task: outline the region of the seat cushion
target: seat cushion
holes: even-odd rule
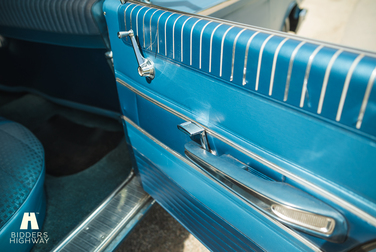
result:
[[[45,198],[43,188],[45,168],[44,165],[44,151],[42,146],[38,139],[27,129],[23,126],[0,117],[0,247],[3,248],[10,246],[8,251],[16,249],[16,244],[12,245],[11,240],[11,232],[28,231],[26,230],[20,230],[23,216],[25,212],[30,213],[37,213],[37,221],[40,230],[42,226],[45,210]],[[19,248],[17,244],[17,250],[26,251],[30,249],[32,244],[24,244]],[[33,226],[29,223],[28,228]],[[39,230],[32,230],[33,232]]]

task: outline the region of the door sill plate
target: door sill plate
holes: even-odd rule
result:
[[[92,251],[113,251],[123,240],[130,232],[135,225],[139,222],[155,202],[142,188],[139,180],[132,171],[126,180],[99,206],[80,224],[65,237],[52,251],[83,251],[87,252]]]

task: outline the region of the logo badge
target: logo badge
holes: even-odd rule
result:
[[[34,230],[39,230],[39,228],[36,217],[35,213],[31,212],[30,213],[26,212],[25,212],[23,216],[22,222],[20,228],[22,230],[27,230],[28,228],[28,224],[30,221],[31,225],[31,229]]]

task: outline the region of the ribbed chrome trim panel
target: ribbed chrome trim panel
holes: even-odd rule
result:
[[[254,72],[246,66],[254,61],[248,59],[248,53],[254,53],[258,52],[258,62],[254,88],[248,85],[245,89],[258,92],[261,84],[260,79],[270,78],[269,91],[269,97],[279,101],[287,102],[288,98],[290,92],[300,92],[300,101],[296,105],[292,100],[289,105],[306,112],[320,117],[325,120],[329,120],[335,123],[339,121],[342,113],[352,113],[347,109],[343,110],[345,99],[357,99],[359,98],[346,91],[351,80],[352,74],[347,75],[347,79],[343,88],[339,105],[334,103],[333,99],[326,102],[327,112],[337,108],[337,116],[334,117],[327,113],[320,115],[322,110],[327,86],[331,73],[334,76],[343,75],[336,66],[332,72],[332,68],[337,58],[344,48],[321,42],[302,38],[284,33],[274,32],[262,28],[249,26],[208,17],[193,15],[177,11],[168,10],[151,5],[147,5],[133,1],[128,1],[126,5],[119,12],[120,15],[130,15],[130,21],[132,25],[132,13],[135,7],[130,8],[130,5],[138,6],[136,18],[136,26],[138,27],[138,13],[146,6],[151,10],[165,10],[159,17],[156,25],[158,53],[160,52],[159,44],[163,43],[165,48],[163,56],[175,61],[175,54],[181,54],[180,62],[183,62],[184,51],[183,42],[183,32],[186,22],[193,17],[196,20],[190,29],[189,56],[190,60],[186,65],[201,71],[207,71],[202,65],[209,64],[209,68],[208,73],[212,73],[213,54],[218,53],[220,58],[218,63],[219,67],[219,77],[222,77],[223,71],[229,70],[231,74],[228,81],[236,85],[243,86],[247,85],[248,81],[253,83],[253,80],[247,80],[246,76],[248,72]],[[325,75],[319,98],[314,91],[312,97],[309,96],[307,87],[310,70],[314,59],[318,51],[310,52],[310,47],[316,45],[316,50],[335,48],[340,48],[332,58],[328,65],[324,66],[316,62],[319,66],[319,70],[325,71]],[[277,63],[277,58],[282,46],[287,41],[290,47],[292,41],[298,43],[291,55],[283,55],[289,59],[286,81],[284,88],[284,93],[280,96],[279,92],[283,92],[280,88],[273,92]],[[234,67],[242,61],[241,57],[237,57],[235,62],[235,54],[236,44],[240,34],[245,31],[253,31],[253,35],[249,40],[245,48],[245,43],[240,44],[241,49],[245,51],[243,74],[237,73],[239,78],[242,74],[243,80],[236,77],[234,81]],[[284,39],[274,52],[274,56],[272,70],[269,76],[269,71],[261,71],[262,59],[264,55],[270,56],[273,53],[269,51],[264,52],[265,47],[269,40],[277,36]],[[292,84],[292,80],[294,64],[302,64],[302,60],[306,57],[306,53],[310,53],[304,79],[302,82],[303,90],[298,90],[296,83],[300,80],[294,79]],[[346,116],[346,120],[342,120],[340,123],[347,128],[367,137],[376,138],[376,132],[369,127],[364,127],[361,131]],[[210,37],[209,62],[203,55],[205,52],[202,47],[203,40],[210,35],[203,32],[209,24],[217,24],[213,30]],[[213,39],[216,31],[223,23],[227,26],[224,34],[220,37],[215,37],[215,40],[221,43],[220,49],[215,48],[216,52],[213,52]],[[232,61],[230,67],[223,62],[225,55],[224,45],[228,42],[232,42]],[[186,19],[181,30],[181,48],[175,47],[175,36],[181,26],[175,27],[176,23],[182,16]],[[168,40],[166,31],[167,23],[174,13],[180,16],[175,20],[172,33],[172,43]],[[193,35],[197,33],[200,35],[199,50],[194,52],[199,59],[197,64],[193,64]],[[168,18],[162,20],[165,31],[164,36],[164,41],[159,35],[159,21],[163,13],[168,13]],[[346,53],[357,53],[363,57],[368,56],[376,58],[374,54],[349,48],[346,48]],[[262,43],[261,49],[249,47],[252,40],[259,33],[264,36],[257,37],[258,42]],[[316,107],[316,100],[319,100],[317,109],[305,108],[304,103],[309,97]],[[361,90],[364,80],[356,80],[356,88]],[[374,67],[374,62],[366,61],[359,66],[363,68],[367,65]],[[195,27],[201,21],[205,21],[204,27],[198,31]],[[234,32],[230,30],[234,28],[242,28],[233,39]],[[331,96],[336,96],[339,89],[330,89]],[[167,51],[167,47],[172,47],[172,55],[168,55]],[[354,71],[358,64],[354,64],[350,72]],[[153,14],[150,18],[150,32],[152,31],[151,27]],[[350,58],[343,58],[344,62],[348,62]],[[128,8],[133,10],[129,13],[126,13]],[[329,83],[331,85],[341,85],[338,83]],[[302,55],[296,62],[295,57]],[[307,43],[307,47],[301,47]],[[138,28],[136,28],[136,32],[138,35]],[[360,106],[361,101],[357,100]],[[146,44],[144,39],[144,49]],[[152,53],[152,43],[150,48]],[[329,53],[327,49],[325,54]],[[124,20],[126,26],[126,18]]]
[[[51,251],[55,252],[60,251],[74,251],[72,252],[82,251],[86,252],[91,251],[102,251],[115,239],[118,234],[146,204],[151,204],[154,202],[146,192],[144,192],[139,181],[132,171],[128,178],[95,210],[79,225],[61,242]]]
[[[181,155],[177,152],[173,150],[155,138],[128,118],[126,116],[122,115],[122,119],[127,123],[131,125],[151,140],[176,157],[180,159],[180,160],[188,165],[192,168],[199,172],[203,175],[211,179],[213,178],[186,158]],[[295,238],[314,251],[321,251],[321,249],[294,231],[292,229],[288,228],[279,222],[266,215],[258,209],[252,206],[249,207],[251,207],[258,212],[264,216],[274,224]],[[225,189],[231,193],[233,193],[232,191],[225,186],[218,184],[221,186]],[[240,196],[239,199],[244,200]]]
[[[376,57],[376,53],[374,52],[362,50],[344,46],[340,46],[336,44],[313,39],[306,38],[291,34],[275,30],[249,25],[227,20],[195,14],[190,14],[180,11],[170,9],[150,4],[143,3],[136,0],[128,0],[126,4],[136,4],[140,6],[145,6],[171,12],[173,11],[174,13],[181,14],[191,17],[194,17],[203,20],[212,21],[216,21],[217,23],[221,23],[240,28],[245,28],[251,30],[257,30],[264,33],[271,35],[272,34],[276,36],[291,38],[296,40],[319,45],[323,45],[330,48],[339,49],[346,49],[346,51],[358,54],[362,53],[368,56],[372,57]]]
[[[251,158],[300,184],[319,194],[323,197],[339,205],[350,212],[372,225],[376,227],[376,217],[369,214],[343,199],[298,176],[291,172],[275,164],[252,152],[246,149],[241,146],[234,143],[225,137],[217,133],[203,125],[188,117],[155,100],[134,88],[119,78],[115,80],[120,84],[126,87],[133,92],[163,109],[186,121],[190,121],[194,122],[202,127],[212,136],[234,148]]]

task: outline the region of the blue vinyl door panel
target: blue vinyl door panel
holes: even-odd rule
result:
[[[282,33],[274,32],[225,21],[171,11],[130,1],[124,4],[116,0],[107,0],[104,5],[114,59],[114,63],[125,128],[134,151],[138,170],[145,189],[168,211],[209,248],[216,250],[268,250],[273,251],[312,250],[345,251],[376,238],[376,190],[374,184],[376,173],[376,125],[375,94],[376,58],[374,54],[308,40]],[[219,157],[229,156],[247,166],[250,172],[275,181],[285,183],[312,196],[334,209],[346,219],[348,230],[345,241],[331,242],[287,227],[279,221],[265,215],[226,186],[212,178],[185,157],[185,145],[192,140],[178,129],[177,125],[190,120],[205,129],[212,152]],[[138,75],[138,66],[130,40],[126,37],[119,39],[116,33],[133,29],[144,57],[152,61],[155,67],[155,78],[151,81]],[[216,241],[220,236],[221,244]]]

